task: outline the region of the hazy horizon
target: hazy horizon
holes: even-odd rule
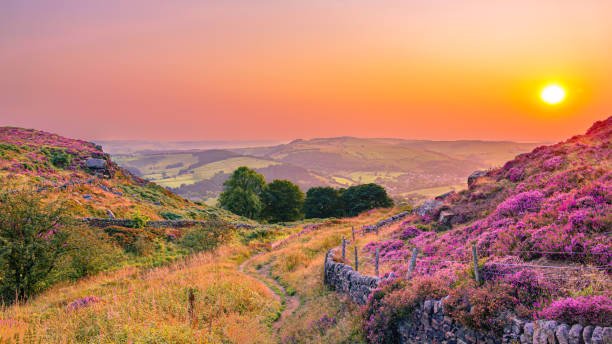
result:
[[[505,2],[436,0],[363,2],[295,1],[212,2],[192,1],[168,2],[134,1],[8,0],[0,4],[0,125],[38,128],[71,137],[101,140],[117,139],[192,140],[269,140],[286,141],[296,138],[348,136],[445,140],[468,139],[526,141],[557,141],[588,128],[592,122],[606,118],[612,112],[612,58],[611,1],[591,0],[578,2],[546,0]],[[558,82],[568,94],[562,104],[547,105],[539,98],[543,86]]]

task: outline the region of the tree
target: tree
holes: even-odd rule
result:
[[[265,179],[262,175],[247,167],[238,167],[233,173],[224,183],[224,189],[220,196],[219,201],[220,207],[242,216],[253,219],[258,219],[263,208],[260,197],[265,185]]]
[[[344,206],[339,191],[331,187],[312,187],[307,192],[304,207],[305,218],[317,218],[340,217],[344,216]]]
[[[39,195],[35,190],[27,189],[11,189],[4,186],[0,191],[0,298],[7,303],[27,299],[47,286],[47,278],[54,269],[61,255],[66,251],[65,244],[67,235],[63,229],[70,222],[62,205],[58,203],[43,203]]]
[[[341,197],[345,205],[345,209],[348,216],[354,216],[364,211],[376,208],[385,207],[389,207],[393,205],[393,201],[389,198],[385,189],[377,184],[372,183],[366,184],[349,187],[342,193]]]
[[[273,182],[267,185],[262,194],[262,201],[264,206],[263,213],[263,218],[264,218],[271,222],[294,221],[303,218],[302,210],[304,203],[304,195],[298,186],[287,180],[274,180]]]

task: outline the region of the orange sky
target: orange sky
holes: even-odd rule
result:
[[[401,1],[329,0],[127,1],[5,0],[0,3],[0,124],[38,128],[85,139],[156,139],[163,140],[272,139],[277,140],[348,135],[357,136],[444,139],[474,138],[540,141],[561,139],[583,131],[594,121],[612,115],[612,1],[534,0],[495,1],[425,0]],[[567,87],[568,100],[560,106],[543,105],[538,98],[540,88],[553,80]]]

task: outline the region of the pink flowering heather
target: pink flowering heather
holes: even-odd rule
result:
[[[505,285],[510,297],[515,298],[522,317],[537,314],[541,317],[572,323],[611,325],[610,297],[602,281],[612,272],[612,242],[609,237],[612,225],[612,174],[609,164],[612,159],[612,116],[605,121],[597,123],[587,133],[551,146],[542,146],[529,153],[519,155],[501,168],[492,170],[478,183],[444,200],[441,206],[454,214],[452,227],[448,230],[439,226],[437,215],[404,222],[390,240],[370,243],[366,249],[373,252],[376,247],[393,247],[393,252],[409,251],[413,247],[418,248],[420,253],[414,273],[416,277],[442,273],[451,276],[463,276],[471,270],[472,245],[476,244],[479,256],[484,264],[481,273],[485,285],[499,283]],[[588,289],[596,296],[559,299],[573,295]],[[408,270],[405,264],[391,268],[399,277]],[[386,319],[378,318],[376,310],[372,309],[373,318],[386,324]],[[583,271],[594,271],[587,275]],[[551,305],[539,312],[547,304]]]
[[[72,311],[89,306],[100,301],[99,297],[93,296],[86,296],[88,297],[81,298],[74,301],[70,303],[67,307],[68,310]]]
[[[540,191],[527,191],[508,198],[497,207],[496,212],[503,216],[514,216],[521,215],[527,212],[537,212],[544,196]]]
[[[579,324],[587,325],[612,326],[612,298],[605,296],[582,296],[584,297],[566,298],[555,301],[539,313],[539,318],[558,320],[570,324],[581,323]]]

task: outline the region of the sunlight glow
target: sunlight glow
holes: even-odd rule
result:
[[[566,93],[564,89],[560,86],[556,84],[546,86],[542,91],[540,97],[545,103],[553,105],[561,103],[566,97]]]

